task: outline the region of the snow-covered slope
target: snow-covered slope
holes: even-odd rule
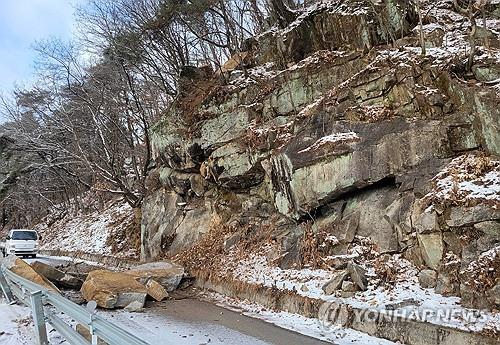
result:
[[[134,225],[134,214],[132,209],[129,205],[122,201],[118,201],[107,204],[103,210],[97,210],[88,214],[84,214],[80,212],[68,213],[54,221],[54,214],[50,214],[39,224],[35,228],[42,236],[41,250],[58,250],[72,252],[82,252],[95,254],[108,255],[133,258],[137,256],[136,243],[138,236],[138,231]]]

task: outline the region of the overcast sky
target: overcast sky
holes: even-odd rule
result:
[[[74,27],[73,14],[76,0],[0,0],[0,91],[9,92],[15,83],[21,86],[29,84],[33,77],[34,71],[34,62],[35,54],[31,48],[32,43],[38,40],[51,37],[57,37],[66,40],[71,38]]]

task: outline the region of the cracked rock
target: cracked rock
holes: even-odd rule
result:
[[[360,266],[352,262],[348,264],[347,269],[352,280],[362,291],[366,291],[368,286],[368,280],[366,276],[366,270],[364,269]]]

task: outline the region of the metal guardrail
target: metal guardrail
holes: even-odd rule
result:
[[[49,345],[46,323],[48,323],[64,338],[72,345],[97,345],[99,339],[104,341],[110,345],[147,345],[149,344],[126,331],[95,314],[95,306],[89,310],[70,301],[60,295],[41,286],[16,274],[0,265],[0,288],[9,303],[14,303],[14,296],[21,302],[32,309],[32,314],[38,338],[38,345]],[[91,343],[86,339],[56,314],[61,312],[81,324],[89,330],[92,338]]]

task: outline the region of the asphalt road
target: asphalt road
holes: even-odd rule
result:
[[[227,309],[220,307],[208,302],[188,298],[180,300],[169,300],[159,303],[155,303],[146,310],[148,315],[166,316],[180,322],[191,324],[203,324],[214,325],[235,331],[268,344],[281,344],[285,345],[298,344],[308,345],[327,344],[327,343],[276,326],[258,319],[255,319]]]

